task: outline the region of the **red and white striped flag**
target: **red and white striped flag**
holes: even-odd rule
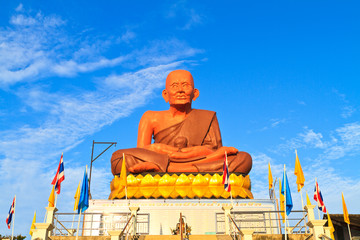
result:
[[[229,192],[231,191],[231,187],[229,179],[228,163],[227,158],[227,154],[225,151],[225,155],[223,169],[223,180],[222,184],[224,184],[224,187],[225,191]]]
[[[318,207],[319,209],[325,213],[327,212],[326,209],[326,208],[324,204],[322,195],[318,185],[317,181],[317,179],[315,183],[314,196],[314,200],[317,201]]]
[[[59,164],[56,174],[51,184],[54,185],[55,185],[55,190],[57,194],[60,194],[61,184],[61,182],[65,179],[64,172],[63,154],[64,153],[62,153]]]
[[[7,217],[6,219],[6,223],[8,227],[9,230],[11,225],[13,214],[15,213],[15,209],[16,195],[14,198],[11,206]]]

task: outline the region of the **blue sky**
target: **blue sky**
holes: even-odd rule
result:
[[[42,1],[1,1],[0,18],[0,193],[0,217],[4,222],[0,227],[1,234],[11,234],[4,224],[13,196],[17,194],[16,233],[27,234],[35,209],[41,222],[51,189],[50,183],[55,173],[60,156],[64,151],[65,177],[57,204],[61,212],[72,211],[73,196],[86,164],[90,162],[92,141],[114,141],[118,144],[95,162],[91,189],[93,198],[107,198],[111,179],[110,162],[111,153],[117,149],[135,147],[139,119],[145,110],[164,110],[168,108],[161,95],[167,73],[175,69],[186,69],[192,72],[201,96],[194,102],[194,108],[213,110],[217,112],[224,145],[236,147],[253,155],[252,186],[255,198],[267,198],[267,162],[271,163],[274,177],[279,177],[286,163],[296,209],[301,209],[300,197],[296,192],[295,177],[293,173],[295,158],[294,150],[297,148],[306,179],[305,188],[312,195],[316,177],[329,213],[341,213],[341,191],[343,191],[350,213],[359,213],[360,183],[360,117],[360,45],[359,4],[356,0],[340,3],[336,1],[266,1],[240,2],[160,1],[156,2],[142,1]],[[96,154],[104,149],[97,145]]]

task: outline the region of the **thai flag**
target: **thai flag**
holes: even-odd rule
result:
[[[60,160],[58,168],[55,176],[51,184],[54,185],[55,185],[55,190],[57,194],[60,194],[61,184],[61,182],[65,179],[64,172],[63,154],[62,153]]]
[[[6,223],[8,227],[8,229],[10,229],[12,218],[12,217],[15,212],[15,208],[16,196],[14,198],[11,206],[7,217],[6,219]]]
[[[222,184],[224,184],[224,187],[225,191],[229,192],[231,191],[231,187],[229,179],[228,163],[227,158],[227,154],[225,151],[225,155],[223,169],[223,180]]]
[[[326,209],[325,205],[324,204],[322,195],[318,185],[317,180],[315,183],[314,196],[314,200],[317,201],[318,207],[319,209],[325,213],[327,212]]]

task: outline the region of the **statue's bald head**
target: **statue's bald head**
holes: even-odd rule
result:
[[[167,77],[166,80],[166,88],[167,88],[171,81],[175,79],[189,79],[193,88],[194,88],[194,82],[192,74],[189,71],[185,70],[175,70],[171,72],[170,72]]]
[[[170,105],[176,104],[180,105],[190,103],[194,100],[199,96],[199,90],[194,88],[194,81],[192,76],[190,72],[185,70],[176,70],[169,73],[166,79],[166,85],[164,90],[162,94],[165,101],[170,103]]]

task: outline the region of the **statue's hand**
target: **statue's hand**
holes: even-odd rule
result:
[[[149,150],[159,153],[166,154],[170,154],[178,151],[178,148],[176,148],[172,146],[160,143],[154,143],[145,146],[142,148]]]
[[[174,152],[170,154],[169,153],[169,157],[174,158],[183,159],[201,156],[206,156],[214,152],[206,146],[195,146],[193,147],[183,148],[179,151],[181,152]]]
[[[227,155],[232,154],[236,154],[238,151],[239,150],[234,147],[222,147],[217,150],[223,153],[224,155],[226,150]]]

